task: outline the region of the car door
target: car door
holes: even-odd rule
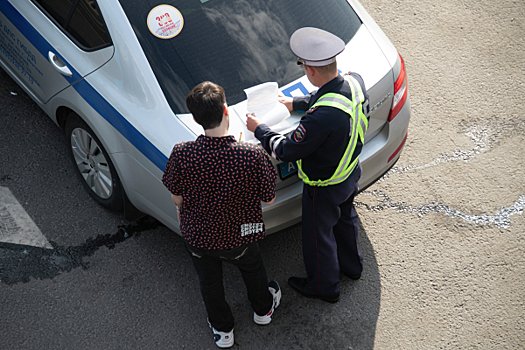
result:
[[[59,1],[49,0],[0,0],[0,63],[37,102],[44,104],[53,96],[81,78],[97,69],[113,56],[113,46],[96,2],[92,0],[63,0]]]

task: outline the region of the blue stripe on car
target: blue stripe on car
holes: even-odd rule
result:
[[[75,89],[86,101],[94,109],[128,140],[132,144],[163,172],[169,159],[157,148],[125,118],[86,81],[83,79],[73,85]]]

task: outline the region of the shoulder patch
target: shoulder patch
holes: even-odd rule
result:
[[[302,142],[304,139],[306,134],[306,130],[302,124],[299,124],[299,125],[296,129],[293,134],[293,138],[295,142]]]
[[[319,108],[319,106],[315,106],[317,107],[308,110],[307,113],[311,113],[315,111],[315,110]]]

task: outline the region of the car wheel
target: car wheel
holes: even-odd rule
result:
[[[115,169],[106,151],[95,134],[87,124],[77,114],[73,113],[68,116],[66,124],[66,133],[68,140],[71,157],[75,165],[75,169],[82,179],[82,183],[88,192],[98,203],[107,208],[114,211],[121,211],[123,208],[123,198],[121,184]]]

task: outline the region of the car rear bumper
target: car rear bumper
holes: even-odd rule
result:
[[[363,170],[361,178],[359,182],[360,188],[364,189],[372,184],[385,174],[399,158],[406,140],[411,111],[409,95],[402,109],[392,122],[386,123],[380,133],[366,143],[361,153],[360,160]]]
[[[271,234],[300,222],[302,217],[302,196],[303,182],[299,181],[277,191],[275,200],[272,205],[267,205],[263,203],[263,216],[267,234]]]

